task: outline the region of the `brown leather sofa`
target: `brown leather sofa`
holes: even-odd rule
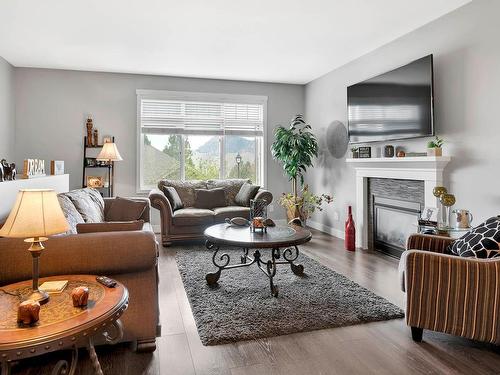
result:
[[[129,306],[121,319],[124,326],[124,334],[122,342],[132,342],[136,349],[143,352],[154,351],[156,347],[156,338],[160,333],[159,317],[157,268],[158,246],[149,221],[150,215],[149,199],[145,198],[147,204],[140,218],[144,223],[143,230],[104,232],[79,234],[73,233],[52,237],[44,243],[45,247],[40,259],[40,277],[46,276],[70,274],[85,274],[106,275],[124,284],[129,292]],[[32,278],[32,260],[27,250],[27,244],[21,239],[0,238],[0,286]],[[119,202],[112,199],[104,199],[104,221],[111,205]],[[76,192],[88,190],[82,189]]]
[[[161,239],[163,246],[168,246],[175,241],[203,239],[203,233],[206,228],[214,224],[224,222],[226,218],[243,217],[249,218],[250,210],[249,206],[240,206],[235,204],[235,197],[244,183],[249,180],[243,179],[228,179],[224,180],[195,180],[189,181],[167,180],[161,180],[158,184],[158,189],[151,190],[149,197],[152,206],[160,211],[161,225]],[[214,189],[219,188],[224,189],[226,201],[226,205],[222,207],[216,207],[212,209],[206,209],[195,207],[196,189]],[[185,208],[178,209],[174,211],[169,201],[163,192],[164,186],[170,186],[175,188]],[[265,199],[269,205],[272,201],[273,197],[272,193],[261,188],[253,199]]]

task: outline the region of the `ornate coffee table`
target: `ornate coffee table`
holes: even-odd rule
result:
[[[11,363],[26,358],[64,349],[72,349],[72,359],[70,364],[64,360],[59,360],[51,374],[73,374],[76,369],[78,357],[78,347],[83,346],[87,347],[96,374],[103,374],[94,347],[93,340],[99,335],[103,335],[107,343],[115,343],[123,337],[122,323],[119,319],[128,306],[128,290],[118,282],[115,288],[108,288],[96,282],[94,275],[65,275],[40,279],[41,282],[53,280],[68,280],[68,284],[62,293],[56,294],[50,294],[49,302],[41,306],[39,321],[32,326],[20,326],[17,322],[17,306],[24,295],[28,295],[31,287],[31,281],[26,281],[1,287],[5,292],[0,292],[0,361],[3,375],[10,374]],[[81,308],[72,306],[71,291],[77,286],[85,286],[89,288],[89,299],[87,307]]]
[[[278,297],[278,288],[273,284],[273,279],[276,274],[276,266],[280,264],[289,264],[293,273],[300,276],[304,273],[304,266],[293,263],[299,256],[298,246],[311,240],[312,235],[309,230],[295,226],[286,226],[267,227],[267,233],[258,232],[253,234],[248,227],[239,227],[228,224],[218,224],[207,228],[204,232],[207,249],[214,251],[212,258],[213,264],[219,269],[215,272],[206,274],[206,280],[209,285],[213,285],[219,280],[222,270],[244,267],[248,267],[255,263],[269,279],[271,292],[274,297]],[[243,249],[243,253],[238,264],[229,265],[231,259],[227,253],[219,254],[219,249],[224,246],[239,247]],[[262,259],[262,255],[260,249],[270,249],[270,259],[266,261]],[[253,257],[249,255],[249,249],[256,249],[253,253]]]

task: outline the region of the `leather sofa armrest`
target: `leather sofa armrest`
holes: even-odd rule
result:
[[[173,215],[173,210],[170,203],[166,197],[163,192],[158,189],[152,189],[149,194],[149,199],[151,203],[151,206],[159,210],[162,216],[165,215],[172,217]]]
[[[254,199],[265,199],[268,205],[272,202],[273,198],[273,196],[271,192],[267,190],[263,189],[259,189]]]
[[[107,275],[124,274],[153,269],[157,263],[157,243],[153,232],[146,231],[117,232],[77,234],[50,237],[48,241],[44,242],[45,247],[40,258],[40,276],[70,274],[88,274]],[[16,239],[0,238],[0,251],[2,258],[0,265],[0,286],[10,283],[31,278],[32,272],[32,258],[27,250],[28,246],[22,239]]]

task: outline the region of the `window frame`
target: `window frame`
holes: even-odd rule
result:
[[[161,90],[137,89],[136,92],[136,194],[148,194],[151,190],[142,186],[142,170],[141,166],[142,162],[142,148],[141,105],[143,99],[160,100],[200,101],[226,103],[249,104],[258,104],[263,106],[263,123],[262,152],[263,154],[261,158],[262,168],[261,184],[264,189],[267,185],[267,161],[268,157],[267,148],[267,138],[268,133],[267,124],[267,108],[268,96],[260,95],[248,95],[221,93],[197,92],[192,92]],[[224,147],[225,135],[220,138],[219,146],[221,150],[220,156],[221,177],[225,176],[224,155],[225,151]],[[184,174],[183,169],[184,159],[184,155],[181,155],[181,179]],[[185,149],[182,146],[181,150]]]

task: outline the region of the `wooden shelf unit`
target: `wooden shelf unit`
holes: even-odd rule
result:
[[[87,165],[87,158],[97,159],[96,158],[88,156],[87,151],[90,149],[99,149],[103,147],[103,143],[95,146],[87,146],[87,136],[84,136],[83,143],[83,162],[82,185],[83,188],[87,187],[86,182],[87,173],[87,169],[110,169],[110,173],[109,175],[106,173],[104,186],[98,189],[104,197],[108,197],[108,188],[107,184],[110,184],[111,196],[113,195],[114,168],[114,162],[111,162],[110,166],[106,165],[92,166]],[[116,139],[112,136],[112,143]],[[109,179],[106,185],[106,180],[109,176]]]

